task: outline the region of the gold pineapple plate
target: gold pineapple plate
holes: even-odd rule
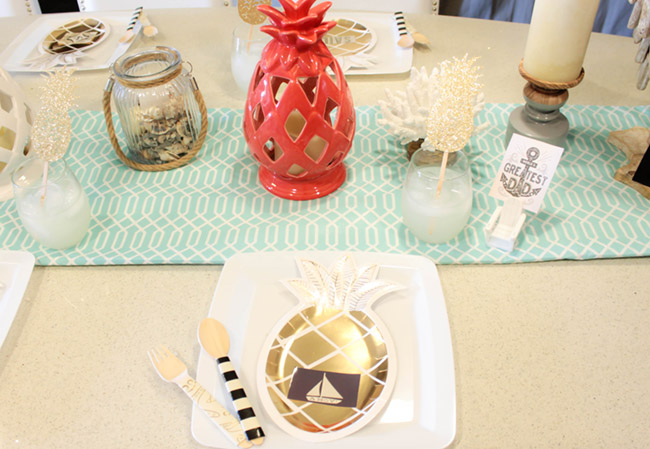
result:
[[[376,416],[387,402],[395,383],[396,361],[392,341],[388,330],[371,308],[372,303],[382,296],[402,288],[394,283],[376,279],[379,271],[378,265],[373,264],[357,269],[352,256],[346,255],[339,259],[330,269],[310,259],[297,259],[302,278],[286,281],[285,285],[301,302],[274,327],[262,350],[258,378],[258,386],[263,404],[275,423],[292,436],[311,442],[330,441],[350,434],[360,429]]]

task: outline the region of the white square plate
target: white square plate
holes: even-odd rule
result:
[[[20,251],[10,251],[0,250],[0,346],[1,346],[10,328],[23,296],[31,275],[35,261],[34,257],[31,253]]]
[[[437,449],[446,447],[454,440],[456,426],[456,405],[453,354],[446,308],[436,268],[429,259],[419,256],[371,253],[351,253],[358,267],[374,263],[380,266],[378,279],[393,281],[407,287],[379,299],[373,309],[388,328],[395,344],[397,359],[397,380],[391,399],[383,411],[365,427],[350,436],[331,442],[318,444],[318,448],[357,449],[393,449],[399,447]],[[237,370],[266,435],[264,447],[268,449],[304,448],[308,443],[291,437],[273,423],[261,406],[254,378],[262,346],[271,328],[299,302],[279,281],[300,276],[295,257],[308,258],[329,267],[344,254],[336,252],[270,252],[239,254],[227,260],[216,288],[209,315],[221,321],[229,332],[231,345],[229,355]],[[202,350],[199,358],[196,379],[236,416],[213,359]],[[196,440],[206,446],[226,448],[232,446],[197,406],[193,407],[191,429]]]
[[[68,66],[81,71],[103,69],[107,68],[122,54],[128,49],[135,39],[128,44],[120,44],[119,40],[124,34],[131,18],[133,11],[117,11],[113,12],[79,13],[46,14],[42,15],[21,32],[4,50],[0,56],[0,66],[11,72],[43,72],[41,68],[32,68],[21,63],[26,59],[40,55],[38,47],[46,36],[53,30],[66,23],[82,17],[93,17],[105,23],[109,27],[108,35],[105,40],[96,46],[85,51],[87,55],[77,59],[76,63]],[[141,27],[139,23],[133,30],[137,33]],[[114,53],[118,47],[122,50],[119,54]]]

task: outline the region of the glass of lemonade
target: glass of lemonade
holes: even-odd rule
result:
[[[76,245],[82,240],[88,229],[90,221],[89,201],[80,184],[63,159],[49,163],[45,197],[43,199],[43,179],[45,162],[39,158],[33,157],[23,162],[14,172],[12,176],[14,195],[18,212],[25,229],[29,232],[32,237],[45,246],[56,249],[65,249]]]
[[[420,148],[412,156],[402,190],[402,212],[404,222],[408,228],[418,239],[430,243],[444,243],[454,238],[466,225],[470,217],[472,205],[472,191],[471,174],[467,157],[462,150],[449,154],[441,192],[437,194],[438,184],[441,170],[443,153],[439,151],[429,151]]]
[[[244,23],[236,26],[233,32],[232,38],[231,55],[231,70],[233,78],[240,89],[244,92],[248,92],[249,85],[256,66],[261,57],[262,51],[271,38],[268,34],[261,32],[259,26],[254,26]]]

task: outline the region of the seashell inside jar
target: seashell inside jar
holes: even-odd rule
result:
[[[114,147],[122,160],[133,168],[152,171],[165,170],[183,165],[191,160],[203,144],[207,128],[207,114],[204,103],[195,81],[190,72],[184,68],[180,53],[171,47],[157,47],[134,54],[121,57],[112,67],[113,75],[105,92],[104,107],[108,129]],[[122,153],[114,133],[110,111],[110,96],[111,92],[128,147],[126,154]]]

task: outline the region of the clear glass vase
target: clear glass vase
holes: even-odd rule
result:
[[[175,48],[159,46],[119,58],[112,67],[116,80],[112,92],[116,110],[126,139],[128,150],[127,155],[129,159],[141,164],[165,164],[182,158],[192,149],[200,130],[200,111],[194,92],[191,73],[184,68],[180,53]]]
[[[420,149],[415,152],[411,158],[402,190],[402,212],[404,222],[410,231],[420,240],[430,243],[444,243],[454,238],[466,225],[470,217],[472,206],[472,189],[471,174],[467,157],[462,151],[454,152],[449,154],[441,190],[438,195],[438,188],[442,164],[443,153],[438,151],[429,151]]]
[[[47,182],[45,188],[43,181],[45,161],[35,157],[26,160],[15,170],[12,176],[13,189],[18,213],[25,228],[33,238],[45,246],[56,249],[64,249],[77,245],[84,237],[88,229],[90,221],[90,209],[88,199],[80,184],[63,159],[49,163]]]
[[[260,31],[260,26],[252,26],[246,23],[243,23],[236,26],[233,31],[231,47],[231,73],[238,87],[244,92],[248,92],[249,85],[255,68],[261,57],[263,49],[271,39],[269,35]]]

